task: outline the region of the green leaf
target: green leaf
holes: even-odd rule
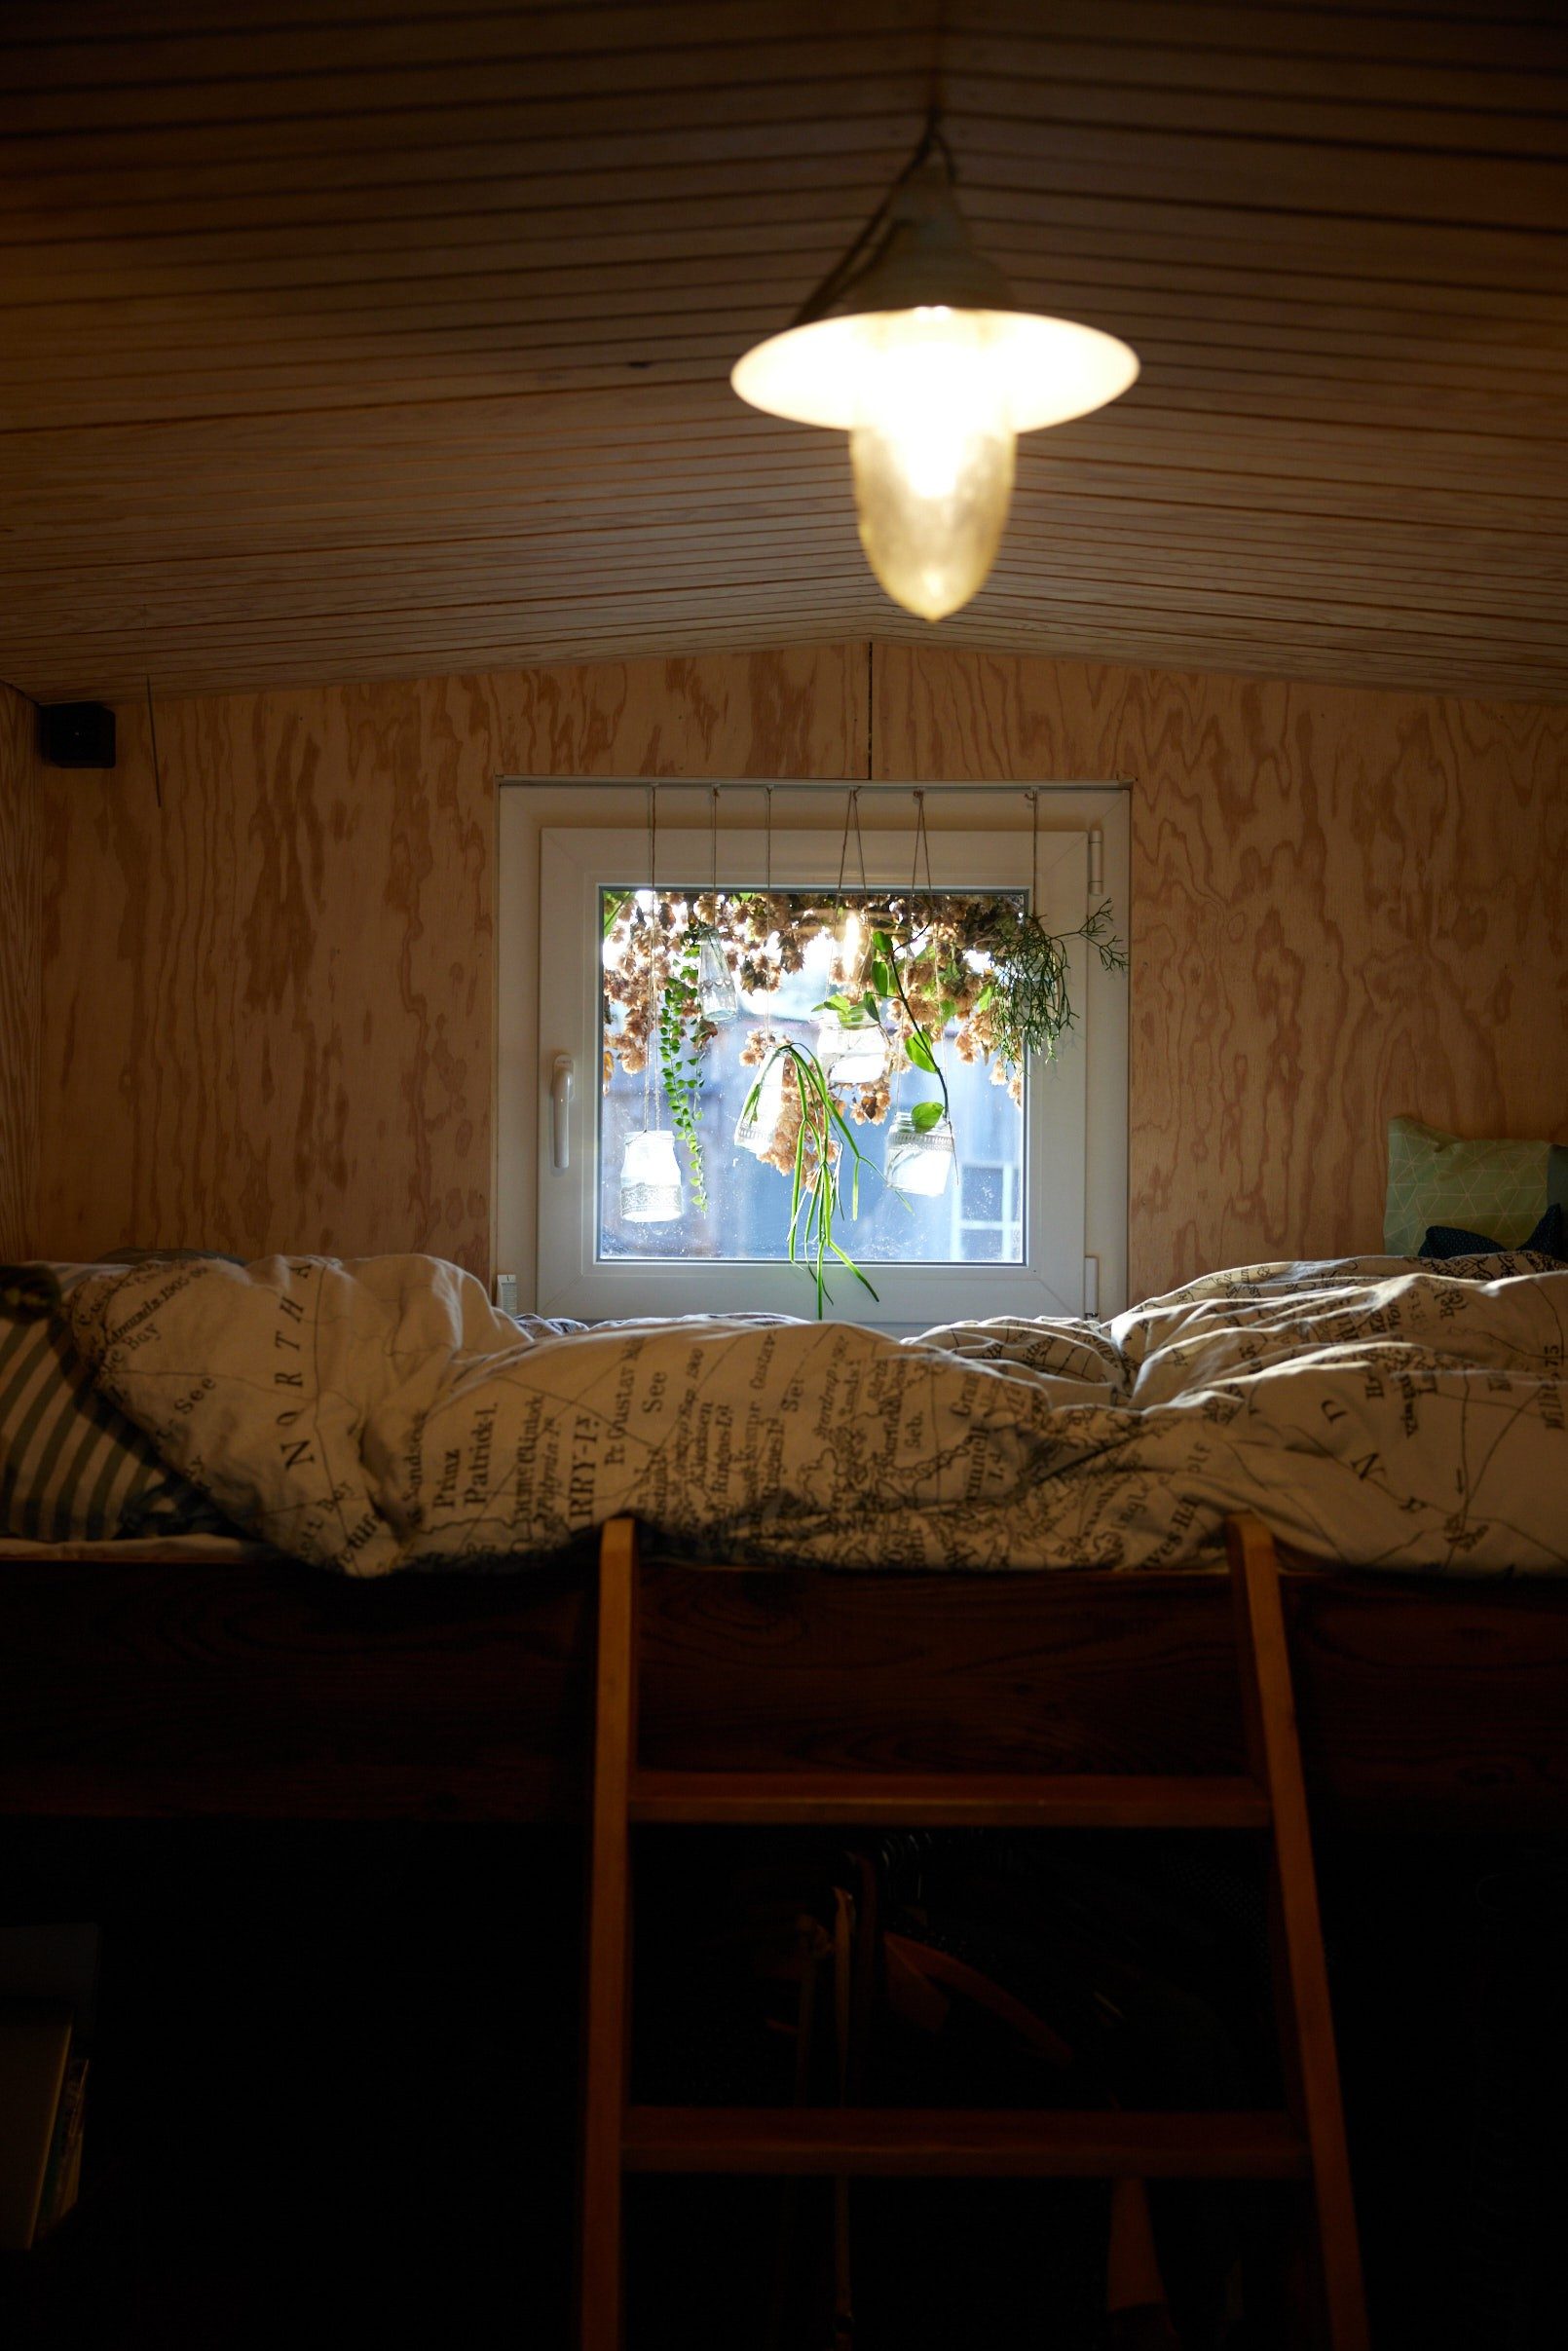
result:
[[[877,952],[872,959],[870,969],[871,982],[878,996],[884,999],[895,997],[897,991],[897,984],[891,960]]]
[[[923,1134],[931,1132],[940,1122],[944,1115],[944,1108],[941,1101],[924,1101],[913,1106],[911,1114],[912,1122],[916,1131]]]
[[[929,1045],[922,1031],[917,1028],[911,1031],[905,1042],[909,1058],[915,1065],[933,1075],[937,1075],[937,1066]]]
[[[828,1246],[874,1299],[877,1298],[878,1294],[859,1266],[847,1252],[835,1242],[830,1242]]]

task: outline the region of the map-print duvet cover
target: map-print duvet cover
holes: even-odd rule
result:
[[[737,1317],[578,1327],[501,1316],[472,1277],[428,1256],[148,1263],[76,1285],[60,1308],[100,1387],[241,1526],[301,1558],[355,1576],[541,1558],[621,1512],[639,1517],[665,1550],[718,1561],[976,1570],[1152,1569],[1212,1560],[1226,1511],[1251,1509],[1301,1551],[1392,1571],[1568,1572],[1568,1274],[1516,1254],[1442,1268],[1388,1258],[1252,1267],[1208,1277],[1109,1320],[960,1323],[909,1340],[851,1325]]]

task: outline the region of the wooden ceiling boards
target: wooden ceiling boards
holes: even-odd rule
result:
[[[8,0],[0,37],[0,674],[42,698],[441,673],[571,659],[848,639],[931,640],[880,593],[860,557],[843,438],[755,415],[727,387],[734,356],[788,317],[873,209],[917,136],[935,79],[976,237],[1030,301],[1124,335],[1143,359],[1133,392],[1093,418],[1023,440],[1013,518],[991,582],[936,641],[1176,667],[1568,700],[1568,16],[1550,0],[1379,0],[1379,5],[1201,5],[1182,0],[950,0],[939,25],[932,0],[696,0],[691,5],[399,0]]]

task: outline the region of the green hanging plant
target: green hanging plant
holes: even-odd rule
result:
[[[658,1054],[660,1078],[669,1106],[672,1125],[684,1143],[689,1163],[693,1207],[700,1213],[706,1209],[705,1172],[700,1128],[704,1048],[718,1030],[702,1014],[698,992],[700,946],[711,927],[690,921],[674,949],[658,1014]]]
[[[839,1260],[875,1300],[878,1293],[835,1235],[835,1223],[842,1214],[841,1172],[846,1160],[850,1173],[849,1217],[858,1216],[861,1169],[880,1174],[863,1154],[840,1107],[819,1058],[808,1049],[784,1040],[770,1052],[746,1099],[742,1118],[755,1118],[766,1076],[777,1064],[784,1067],[784,1118],[795,1130],[776,1138],[773,1165],[783,1158],[791,1176],[788,1256],[791,1264],[804,1262],[814,1282],[818,1320],[831,1299],[826,1278],[829,1257]]]
[[[1114,931],[1112,908],[1107,899],[1071,931],[1052,934],[1034,913],[1021,914],[1011,934],[1000,937],[992,951],[992,976],[977,1001],[977,1013],[989,1014],[992,1058],[1020,1070],[1032,1055],[1048,1064],[1078,1017],[1069,992],[1068,944],[1080,938],[1097,951],[1104,970],[1127,970],[1129,958]]]
[[[937,1060],[932,1039],[911,1004],[894,941],[889,931],[877,930],[873,932],[871,969],[874,985],[890,977],[893,990],[910,1026],[903,1044],[911,1062],[927,1075],[935,1076],[940,1089],[940,1101],[924,1101],[913,1106],[910,1115],[917,1132],[930,1132],[951,1115],[951,1101],[946,1078]],[[953,1011],[952,999],[943,995],[938,1002],[943,1029]],[[912,938],[911,954],[915,952],[915,943]]]

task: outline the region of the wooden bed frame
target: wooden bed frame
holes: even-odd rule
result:
[[[594,1553],[507,1573],[353,1584],[232,1544],[219,1558],[140,1543],[108,1560],[0,1553],[0,1816],[562,1821],[581,1814],[590,1750]],[[654,1563],[644,1583],[643,1750],[650,1766],[772,1770],[851,1763],[881,1769],[1212,1773],[1238,1769],[1242,1748],[1224,1572],[988,1576],[718,1571]],[[1286,1553],[1285,1590],[1308,1786],[1316,1818],[1363,1827],[1496,1832],[1568,1826],[1568,1583],[1410,1581],[1294,1565]]]

